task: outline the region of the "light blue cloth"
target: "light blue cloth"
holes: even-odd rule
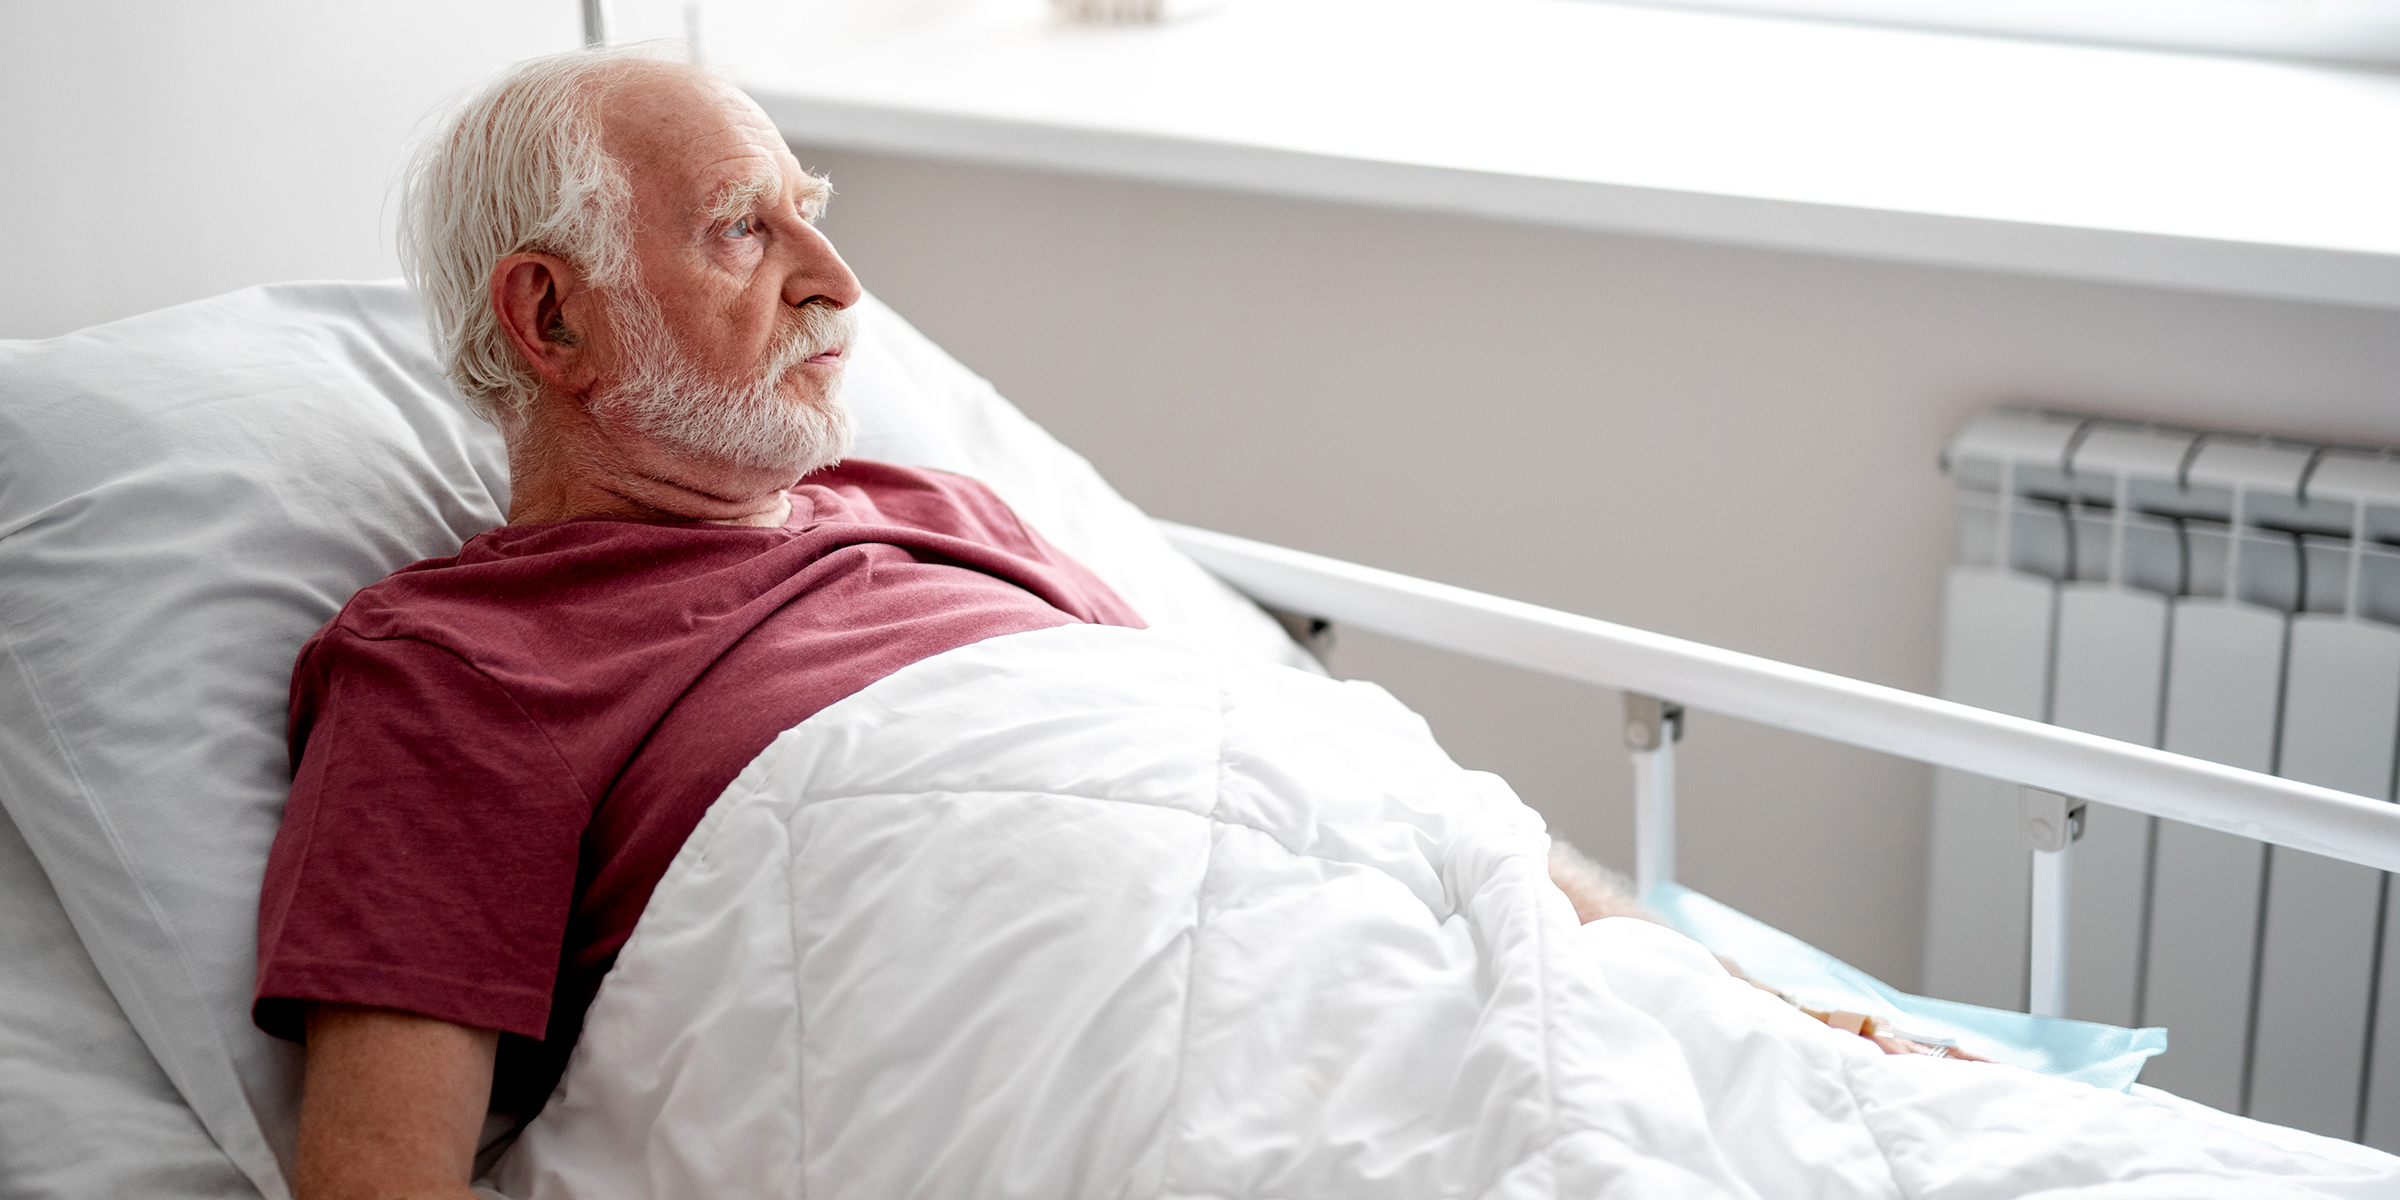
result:
[[[1856,1012],[1885,1019],[1901,1034],[1954,1045],[1992,1060],[2109,1089],[2126,1090],[2132,1085],[2147,1059],[2167,1049],[2165,1028],[2129,1029],[2097,1023],[2042,1017],[1905,994],[1816,948],[1692,890],[1670,883],[1655,887],[1645,901],[1650,911],[1718,956],[1735,962],[1750,979],[1784,992],[1810,1008]]]

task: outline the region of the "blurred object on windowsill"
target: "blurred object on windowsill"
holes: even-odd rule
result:
[[[1075,24],[1118,25],[1154,24],[1193,16],[1221,7],[1221,0],[1049,0],[1052,13],[1060,20]]]

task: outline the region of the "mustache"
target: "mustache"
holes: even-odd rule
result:
[[[851,437],[850,415],[838,398],[843,373],[837,371],[788,397],[783,386],[808,358],[853,345],[859,324],[855,314],[821,301],[782,311],[751,371],[715,377],[693,365],[666,327],[655,301],[637,288],[628,290],[610,316],[619,322],[628,360],[622,376],[594,395],[594,410],[679,451],[750,467],[790,468],[795,479],[846,455]]]
[[[808,359],[828,352],[847,349],[856,338],[857,320],[855,313],[823,301],[811,301],[794,311],[792,318],[774,336],[762,375],[763,381],[771,387]]]

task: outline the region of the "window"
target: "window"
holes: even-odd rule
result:
[[[2400,0],[1648,0],[1669,5],[1886,25],[2014,35],[2072,41],[2381,64],[2400,64]]]

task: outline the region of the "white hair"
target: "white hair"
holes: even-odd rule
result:
[[[490,275],[501,257],[524,252],[550,253],[571,263],[604,292],[630,280],[631,192],[624,171],[603,148],[597,111],[605,90],[635,62],[663,60],[661,47],[639,45],[615,49],[577,51],[527,60],[505,69],[469,98],[419,147],[407,173],[398,228],[398,248],[407,280],[420,297],[444,374],[476,412],[497,424],[523,412],[539,388],[539,379],[506,338],[490,300]]]

